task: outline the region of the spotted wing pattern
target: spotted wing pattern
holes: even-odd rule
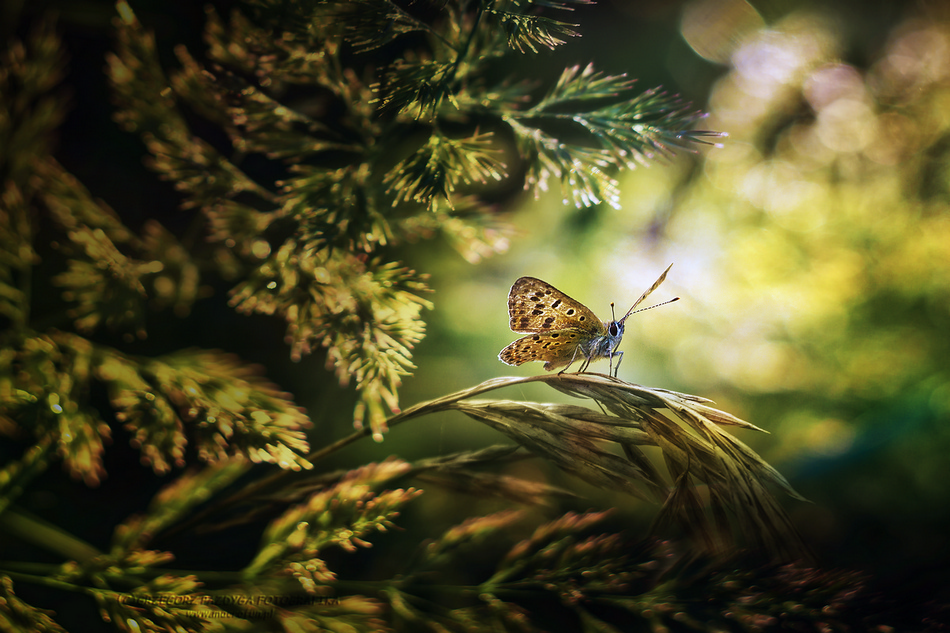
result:
[[[513,331],[528,334],[505,347],[499,354],[500,360],[510,365],[519,365],[531,361],[545,361],[544,370],[550,370],[571,364],[576,360],[587,360],[587,354],[593,341],[600,339],[607,334],[604,324],[585,306],[543,281],[532,277],[522,277],[515,282],[511,289],[508,300],[510,327]]]
[[[603,324],[590,309],[542,280],[530,277],[521,277],[513,285],[509,293],[508,306],[511,330],[518,333],[548,332],[567,329],[578,330],[590,336],[602,335],[605,329]]]
[[[526,362],[535,361],[545,361],[544,369],[549,371],[560,367],[569,365],[576,360],[582,360],[586,358],[578,346],[583,340],[581,333],[571,330],[561,330],[553,332],[534,333],[518,339],[507,346],[500,352],[499,359],[509,365],[520,365]]]

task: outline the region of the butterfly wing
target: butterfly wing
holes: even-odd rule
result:
[[[601,335],[605,333],[604,325],[590,309],[542,280],[531,277],[521,277],[512,286],[508,297],[509,324],[512,331],[522,333],[551,333],[562,330],[577,330],[589,336]]]
[[[533,333],[518,339],[507,346],[500,352],[499,359],[506,364],[515,366],[532,361],[545,361],[544,369],[549,371],[556,368],[569,365],[575,360],[585,358],[578,347],[584,338],[583,333],[573,330],[560,330],[558,331]]]
[[[648,296],[662,284],[673,264],[671,263],[651,287],[644,292],[628,311],[625,316],[618,321],[621,323],[634,312],[638,305],[644,301]]]

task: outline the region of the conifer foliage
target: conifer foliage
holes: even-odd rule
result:
[[[424,335],[425,277],[386,259],[385,247],[441,231],[471,262],[505,247],[506,230],[481,192],[492,182],[509,178],[503,150],[512,140],[527,167],[526,187],[539,190],[558,178],[568,198],[581,206],[616,201],[615,167],[629,167],[711,135],[689,129],[697,116],[676,99],[660,93],[631,94],[631,80],[569,67],[545,97],[531,106],[532,86],[504,77],[489,84],[495,62],[504,56],[554,47],[576,34],[570,25],[545,15],[589,2],[394,3],[387,0],[362,0],[355,2],[254,2],[225,19],[208,10],[206,61],[200,62],[182,46],[175,51],[181,66],[166,75],[157,59],[154,41],[125,3],[119,3],[118,48],[108,61],[121,125],[145,139],[153,168],[183,193],[182,207],[206,214],[210,239],[241,258],[246,277],[232,288],[231,305],[241,312],[273,314],[287,321],[287,339],[294,359],[321,346],[342,385],[352,379],[360,395],[353,421],[359,427],[367,420],[379,438],[388,409],[397,411],[399,379],[412,370],[411,349]],[[198,113],[225,129],[236,156],[259,153],[280,164],[284,177],[266,182],[248,173],[192,133],[182,115],[182,107]],[[571,122],[587,135],[586,143],[570,144],[544,131],[544,123]],[[311,98],[311,107],[296,107],[286,98],[297,90]],[[286,237],[265,242],[261,236],[279,225]],[[506,129],[509,139],[480,128]]]
[[[521,382],[503,378],[399,412],[399,381],[413,369],[412,348],[424,336],[425,277],[395,260],[391,247],[441,236],[471,263],[504,249],[510,233],[497,209],[500,187],[515,181],[533,194],[555,185],[572,205],[618,204],[616,174],[719,136],[692,127],[701,115],[659,89],[635,93],[632,79],[600,73],[593,65],[568,67],[548,89],[503,73],[504,61],[559,46],[580,33],[563,17],[590,0],[249,0],[225,17],[208,8],[203,51],[175,47],[176,64],[162,65],[154,38],[125,0],[116,3],[115,48],[105,62],[118,124],[144,141],[150,169],[173,185],[201,244],[150,219],[134,230],[55,159],[51,139],[66,113],[57,92],[67,60],[50,21],[4,51],[0,72],[0,433],[23,448],[0,464],[0,529],[26,537],[41,524],[15,506],[34,478],[58,461],[82,485],[95,486],[108,476],[103,456],[117,428],[124,428],[146,467],[170,480],[144,511],[117,524],[108,549],[100,550],[61,529],[44,526],[45,545],[69,561],[55,566],[11,561],[0,568],[0,630],[63,631],[53,616],[16,596],[15,584],[30,583],[89,596],[105,621],[124,631],[253,629],[251,603],[266,606],[266,630],[535,630],[544,624],[517,603],[526,594],[555,603],[588,630],[612,630],[608,611],[659,629],[681,619],[676,600],[646,589],[677,576],[666,543],[633,548],[605,525],[609,513],[569,514],[546,523],[483,564],[483,576],[451,597],[457,608],[436,608],[440,573],[461,567],[475,548],[504,541],[525,515],[511,510],[469,519],[423,545],[399,579],[345,583],[326,561],[326,550],[358,551],[390,527],[422,490],[401,483],[409,477],[526,505],[571,494],[549,485],[481,472],[475,468],[539,456],[598,487],[631,494],[661,504],[659,527],[678,526],[710,554],[730,549],[734,532],[788,560],[803,552],[787,516],[765,486],[797,496],[784,479],[719,425],[756,430],[701,398],[586,376],[544,376],[551,388],[600,403],[599,411],[577,406],[474,400],[472,396]],[[502,446],[411,463],[393,458],[340,472],[319,472],[313,465],[343,444],[309,451],[309,417],[293,400],[239,358],[213,349],[172,349],[150,357],[129,354],[118,342],[146,338],[156,309],[186,319],[210,279],[230,283],[229,307],[284,320],[290,357],[320,352],[341,388],[352,382],[357,394],[352,442],[423,414],[455,409],[507,435],[522,447]],[[276,492],[249,485],[213,508],[243,507],[244,517],[272,519],[240,569],[212,574],[170,569],[175,553],[153,548],[157,536],[180,526],[257,462],[303,476]],[[746,589],[712,565],[704,570],[719,593],[701,614],[731,627],[732,613],[773,614],[768,588]],[[801,589],[798,606],[809,614],[851,599],[840,576],[810,576],[796,568],[787,574]],[[69,309],[54,327],[34,309],[51,284]],[[659,447],[675,481],[667,482],[639,447]],[[224,132],[226,144],[195,131],[196,118]],[[697,482],[709,487],[711,512],[694,491]],[[277,598],[301,595],[310,601],[291,609]]]

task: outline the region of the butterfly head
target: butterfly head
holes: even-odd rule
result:
[[[615,307],[614,303],[611,303],[612,320],[604,324],[609,337],[618,339],[623,336],[625,327],[624,323],[626,319],[631,314],[629,313],[620,320],[616,320],[614,311]]]

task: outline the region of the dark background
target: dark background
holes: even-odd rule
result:
[[[805,539],[818,553],[821,566],[865,570],[883,592],[939,602],[947,600],[948,527],[946,367],[933,369],[931,382],[883,396],[788,391],[744,393],[734,382],[712,382],[710,387],[691,385],[660,345],[644,353],[658,364],[646,377],[674,389],[713,397],[725,408],[774,433],[765,439],[739,435],[779,469],[812,504],[786,503]],[[189,228],[194,211],[181,211],[175,189],[143,166],[144,144],[115,125],[103,58],[113,47],[112,2],[4,3],[0,35],[24,35],[36,20],[55,12],[70,64],[61,90],[70,110],[56,143],[55,157],[134,229],[153,218],[177,235]],[[538,216],[527,210],[522,243],[516,239],[509,254],[473,268],[439,243],[404,248],[399,257],[432,275],[436,310],[425,316],[431,326],[415,360],[420,370],[401,393],[403,406],[474,384],[477,380],[514,372],[494,361],[497,350],[511,340],[505,332],[504,297],[511,281],[520,274],[536,274],[520,266],[550,256],[530,250],[546,248],[542,236],[573,231],[600,236],[589,226],[608,223],[613,216],[601,210],[546,210],[544,230],[535,231]],[[523,58],[518,73],[553,82],[565,66],[594,60],[603,71],[638,77],[640,87],[664,86],[707,110],[709,94],[731,68],[701,59],[678,32],[683,3],[616,1],[579,9],[569,18],[583,35],[554,52]],[[163,315],[150,319],[147,341],[115,344],[129,353],[156,354],[188,346],[225,349],[266,367],[267,375],[306,407],[316,426],[310,441],[313,448],[349,434],[353,392],[338,387],[319,354],[291,364],[281,322],[259,316],[237,316],[226,306],[228,282],[208,279],[213,295],[198,302],[184,320]],[[109,477],[95,490],[70,481],[55,466],[39,479],[20,502],[28,510],[106,549],[114,525],[145,506],[165,481],[141,467],[125,433],[117,427],[105,461]],[[840,59],[863,71],[874,64],[897,26],[916,14],[927,16],[931,5],[896,2],[813,3],[788,1],[753,3],[767,25],[810,11],[833,15],[840,28]],[[351,467],[392,454],[413,459],[501,441],[471,422],[441,418],[394,430],[383,444],[362,443],[335,456],[326,467]],[[201,3],[139,1],[131,4],[142,23],[155,32],[164,65],[176,66],[173,47],[181,43],[200,58],[205,10]],[[935,350],[945,348],[946,302],[889,301],[885,292],[869,298],[860,308],[905,324],[931,338]],[[192,569],[237,568],[246,560],[240,553],[258,525],[223,539],[179,536],[161,546],[176,550]],[[849,430],[846,449],[828,452],[789,439],[797,411],[818,410],[814,418],[835,418]],[[493,510],[434,491],[404,516],[409,535],[421,526],[448,526],[468,512]],[[454,317],[462,308],[443,308],[441,302],[472,300],[497,306],[498,318],[488,333],[465,331]],[[634,530],[647,525],[655,510],[578,486],[587,497],[580,508],[615,503],[623,505],[622,523]],[[584,263],[568,277],[548,279],[586,302],[602,316],[608,300],[582,286]],[[0,557],[55,562],[54,556],[15,540],[5,542]],[[559,241],[556,257],[561,263],[603,251],[608,245]],[[362,551],[345,565],[398,574],[397,562]],[[223,135],[198,117],[189,114],[195,132],[226,150]],[[78,597],[52,607],[79,620],[93,608]],[[532,468],[528,473],[565,486],[577,485],[561,473]],[[881,320],[869,319],[866,332],[855,326],[851,335],[858,340],[882,328]],[[58,289],[35,295],[56,310]],[[934,162],[940,180],[949,174],[942,153]],[[947,201],[938,195],[932,213],[947,213]],[[531,203],[517,197],[508,203],[512,212]],[[29,602],[32,590],[19,583],[17,592]],[[43,266],[56,266],[55,254],[47,251]],[[932,315],[919,324],[912,319],[922,310]],[[213,3],[223,16],[230,4]],[[688,272],[675,283],[689,287]],[[540,372],[538,367],[524,367],[523,374]],[[925,278],[907,283],[925,285]]]

